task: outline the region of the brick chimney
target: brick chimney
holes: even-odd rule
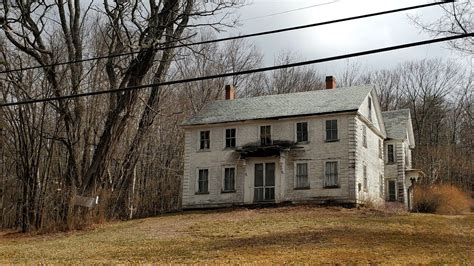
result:
[[[326,89],[335,89],[336,87],[336,80],[334,76],[326,76]]]
[[[226,85],[225,88],[225,99],[227,100],[231,100],[235,99],[235,87],[232,85]]]

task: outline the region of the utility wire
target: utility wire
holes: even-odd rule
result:
[[[379,12],[356,16],[339,19],[328,21],[309,24],[273,30],[254,33],[209,40],[185,44],[181,44],[164,48],[155,48],[155,50],[162,50],[176,48],[185,47],[218,42],[233,40],[279,33],[326,25],[371,17],[406,11],[454,2],[456,0],[444,0],[446,1],[425,4]],[[61,62],[45,65],[40,65],[21,68],[0,71],[0,74],[22,71],[40,68],[54,67],[55,66],[79,63],[110,58],[132,55],[140,53],[140,51],[133,51],[131,52],[121,53],[110,55],[87,58],[84,59]]]
[[[474,37],[474,33],[466,33],[468,34],[463,34],[446,37],[398,45],[347,54],[324,58],[287,64],[242,71],[206,76],[164,82],[158,83],[134,86],[110,90],[92,92],[69,95],[39,99],[34,99],[0,104],[0,107],[4,107],[11,106],[28,104],[60,100],[83,97],[97,95],[120,92],[135,90],[152,87],[155,88],[161,86],[193,82],[212,79],[241,75],[263,72],[281,69],[301,66],[349,58],[384,52],[418,46],[464,38],[470,37]]]
[[[273,16],[285,14],[297,11],[303,10],[320,6],[328,5],[333,4],[340,1],[341,0],[333,0],[333,1],[316,4],[308,6],[280,12],[276,13],[273,13],[265,15],[247,18],[241,20],[242,22],[256,19],[264,18]]]

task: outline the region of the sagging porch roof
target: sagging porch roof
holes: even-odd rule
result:
[[[295,149],[302,149],[303,147],[297,145],[294,141],[282,140],[273,140],[271,145],[262,145],[259,143],[250,143],[236,149],[236,152],[239,153],[242,158],[251,157],[263,157],[280,156],[282,151],[289,151]]]

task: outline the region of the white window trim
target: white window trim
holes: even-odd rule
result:
[[[221,192],[233,192],[237,190],[236,188],[237,174],[237,165],[233,164],[229,164],[231,165],[222,165],[221,170]],[[227,168],[234,168],[234,190],[228,191],[225,190],[225,169]]]
[[[238,131],[237,127],[227,127],[223,129],[223,148],[226,149],[234,149],[238,146],[237,143],[237,139]],[[226,131],[229,129],[235,129],[235,147],[226,147]]]
[[[368,141],[367,126],[363,124],[362,127],[362,145],[364,148],[368,148]],[[365,142],[364,139],[364,129],[365,131]]]
[[[340,140],[340,136],[339,127],[340,119],[336,118],[325,118],[327,119],[323,119],[322,123],[323,135],[322,134],[323,140],[321,141],[328,143],[333,142],[337,142]],[[327,134],[326,121],[330,121],[331,120],[336,120],[337,130],[337,139],[332,140],[328,140],[327,138]]]
[[[325,189],[332,189],[337,188],[335,189],[341,188],[341,171],[340,173],[341,165],[341,160],[337,159],[326,159],[328,160],[323,160],[323,165],[322,170],[323,168],[323,173],[322,188]],[[338,177],[337,187],[330,187],[332,186],[327,187],[324,185],[326,176],[326,163],[329,162],[337,162],[337,172],[338,174],[337,179]]]
[[[305,120],[306,121],[298,121],[294,122],[294,139],[295,143],[306,144],[310,143],[310,125],[309,121]],[[308,135],[307,137],[307,141],[298,142],[297,139],[297,124],[299,123],[306,123],[307,125],[307,131]]]
[[[210,192],[210,186],[211,172],[209,167],[198,167],[196,168],[195,181],[195,190],[194,188],[195,193],[199,195],[200,194],[209,194]],[[202,170],[208,170],[208,192],[206,193],[200,193],[199,190],[199,171]]]
[[[396,148],[396,144],[394,143],[387,143],[385,148],[384,149],[386,153],[385,159],[385,163],[389,165],[396,164],[397,162]],[[388,146],[391,145],[393,146],[393,162],[389,162],[389,155]]]
[[[257,142],[260,146],[261,144],[261,127],[266,126],[270,126],[270,137],[272,144],[274,140],[273,135],[273,125],[269,124],[262,124],[264,125],[259,125],[258,128],[258,140]]]
[[[297,189],[295,190],[302,189],[310,189],[311,187],[310,176],[310,165],[309,161],[306,161],[301,160],[297,161],[294,161],[294,167],[293,165],[294,173],[294,178],[293,189]],[[307,168],[308,182],[309,186],[308,187],[300,188],[296,186],[297,182],[297,164],[303,164],[301,163],[305,163],[307,164]]]
[[[197,150],[200,151],[210,151],[212,147],[211,143],[212,137],[212,130],[210,129],[204,129],[202,130],[198,130],[197,135]],[[207,149],[202,149],[200,148],[201,138],[201,132],[205,132],[203,131],[209,131],[209,148]]]

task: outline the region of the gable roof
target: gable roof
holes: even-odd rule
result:
[[[414,145],[412,124],[411,123],[411,117],[409,109],[399,109],[401,110],[388,111],[382,112],[383,119],[385,126],[386,133],[388,138],[395,139],[404,139],[408,138],[411,144]]]
[[[365,98],[372,90],[372,86],[359,86],[357,87],[351,87],[283,94],[254,97],[231,100],[219,100],[210,103],[198,113],[184,122],[183,125],[193,125],[210,124],[250,120],[278,118],[307,115],[321,114],[348,111],[357,111]]]

